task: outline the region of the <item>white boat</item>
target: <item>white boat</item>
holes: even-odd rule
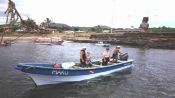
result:
[[[101,41],[95,44],[101,46],[105,47],[109,47],[111,45],[109,44],[104,43]]]
[[[126,69],[131,68],[133,64],[133,60],[128,60],[124,61],[118,61],[117,63],[113,63],[105,66],[100,65],[100,61],[93,62],[92,67],[81,67],[80,64],[76,63],[71,63],[53,64],[33,63],[21,63],[17,64],[16,69],[28,74],[32,79],[37,86],[51,84],[55,84],[69,82],[74,82],[86,80],[101,76],[120,71]],[[55,67],[56,66],[58,67]]]

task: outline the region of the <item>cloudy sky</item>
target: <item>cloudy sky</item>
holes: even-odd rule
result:
[[[54,22],[59,23],[64,23],[73,26],[86,26],[105,25],[114,27],[118,28],[119,27],[125,28],[133,26],[137,28],[140,24],[142,20],[143,17],[145,16],[149,17],[149,21],[150,27],[161,27],[159,26],[175,27],[175,12],[174,14],[175,5],[174,7],[175,1],[173,0],[13,0],[14,3],[15,1],[16,7],[17,9],[22,16],[22,18],[27,19],[25,18],[29,17],[35,20],[38,24],[42,22],[47,17],[53,20]],[[6,10],[7,6],[8,0],[0,0],[0,24],[5,23],[5,18],[3,12]]]

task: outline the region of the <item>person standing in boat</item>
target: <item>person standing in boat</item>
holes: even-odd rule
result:
[[[110,55],[109,48],[106,48],[104,52],[103,51],[102,60],[102,65],[107,65],[108,64]]]
[[[117,46],[114,50],[112,57],[112,62],[117,62],[117,59],[118,61],[120,54],[121,56],[121,50],[120,46]]]
[[[80,60],[81,66],[85,67],[87,65],[86,58],[86,47],[83,47],[80,52]]]
[[[87,64],[90,68],[92,65],[92,54],[89,52],[87,52],[87,58],[86,62],[87,60]]]

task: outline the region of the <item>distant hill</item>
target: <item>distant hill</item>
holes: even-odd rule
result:
[[[97,28],[106,29],[110,29],[111,27],[103,25],[96,25],[98,26],[94,26],[93,28]]]
[[[82,30],[86,29],[85,30],[92,28],[99,28],[106,29],[110,29],[110,27],[108,26],[103,25],[99,25],[92,27],[82,27],[76,26],[72,26],[62,23],[52,23],[51,22],[50,27],[76,27]]]
[[[103,30],[109,30],[110,28],[110,27],[103,25],[99,25],[91,27],[86,27],[72,26],[62,23],[51,23],[50,26],[50,28],[54,28],[60,30],[60,29],[63,30],[67,30],[80,31],[78,30],[82,31],[93,32],[99,31],[99,32]]]
[[[71,28],[72,27],[66,24],[60,23],[52,23],[51,22],[50,27],[54,27],[59,28],[67,27]]]
[[[110,27],[103,25],[96,25],[98,26],[88,27],[77,27],[79,26],[75,27],[74,26],[72,27],[82,31],[91,32],[102,32],[104,30],[110,30]]]

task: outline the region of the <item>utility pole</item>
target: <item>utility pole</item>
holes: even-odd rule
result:
[[[114,16],[114,12],[115,0],[112,0],[112,13],[111,26],[111,31],[110,29],[111,33],[113,33],[113,26]]]

